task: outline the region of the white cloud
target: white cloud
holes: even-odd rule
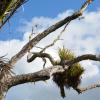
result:
[[[68,26],[63,34],[62,39],[63,37],[64,41],[58,41],[55,45],[55,46],[47,50],[48,53],[49,51],[56,60],[58,58],[57,53],[58,46],[59,47],[60,47],[64,45],[65,47],[70,49],[78,55],[89,53],[96,54],[97,52],[97,48],[100,48],[100,32],[99,34],[100,25],[99,20],[100,22],[100,11],[96,11],[94,12],[85,12],[84,17],[85,15],[85,18],[81,20],[76,20],[70,23],[70,25]],[[26,21],[25,24],[23,21],[23,26],[21,26],[21,29],[25,29],[20,31],[25,32],[24,37],[23,35],[23,40],[18,40],[16,39],[8,41],[0,41],[0,55],[3,55],[8,53],[8,56],[9,58],[15,54],[21,49],[24,44],[28,42],[28,37],[31,32],[31,30],[32,26],[37,24],[38,26],[38,31],[35,28],[35,32],[42,32],[45,29],[54,23],[63,18],[67,16],[73,12],[74,11],[69,10],[65,12],[60,14],[55,18],[46,18],[44,17],[34,18],[29,22]],[[43,60],[37,59],[36,61],[29,64],[26,61],[26,56],[17,63],[15,68],[14,69],[18,75],[18,73],[25,73],[37,71],[41,69],[42,69],[42,64],[44,63],[40,62]],[[89,61],[83,61],[82,64],[86,71],[85,72],[83,80],[87,82],[85,83],[89,83],[90,82],[86,79],[89,79],[100,76],[99,75],[99,69],[97,65],[97,64],[94,63]],[[62,27],[45,38],[38,44],[39,46],[43,47],[48,44],[50,44],[55,37],[60,33],[63,28],[64,27]],[[48,89],[49,92],[46,93],[50,93],[49,89],[54,88],[50,87]],[[58,96],[54,99],[59,100]],[[33,48],[33,50],[35,51],[36,49],[37,48]],[[55,91],[57,93],[56,91],[50,90],[53,92],[52,95]],[[44,87],[42,87],[46,89],[43,90],[46,90],[47,89]],[[43,91],[44,95],[45,94],[44,92],[46,91]],[[36,94],[35,99],[37,96]],[[35,36],[34,34],[33,38]],[[97,77],[96,80],[98,80]],[[74,94],[73,98],[75,96]],[[47,66],[49,65],[48,63]],[[58,95],[60,94],[55,94]],[[23,100],[25,100],[24,98]],[[9,96],[8,97],[9,99]]]
[[[85,71],[84,76],[83,74],[83,78],[87,78],[88,79],[96,76],[97,75],[98,77],[99,71],[99,70],[97,66],[97,65],[90,61],[85,61],[81,63],[84,67]]]

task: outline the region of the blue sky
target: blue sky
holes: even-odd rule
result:
[[[9,22],[9,23],[6,24],[5,27],[2,28],[2,30],[0,30],[0,40],[5,40],[9,39],[8,40],[13,38],[22,39],[23,33],[17,31],[17,30],[21,24],[21,23],[23,20],[27,20],[29,21],[34,17],[38,17],[42,16],[49,17],[53,18],[57,16],[57,14],[61,13],[69,9],[74,9],[76,11],[78,10],[85,0],[42,0],[44,1],[40,0],[29,0],[24,6],[20,8],[17,12]],[[93,11],[97,10],[100,5],[99,0],[95,0],[95,2],[93,2],[93,4],[88,7],[88,11]],[[24,7],[24,11],[23,9]]]
[[[4,26],[2,30],[0,30],[0,55],[3,55],[8,54],[7,57],[9,58],[11,57],[19,51],[28,41],[28,37],[30,34],[33,23],[42,25],[43,26],[39,29],[37,31],[41,32],[49,26],[62,19],[69,15],[74,11],[77,11],[85,0],[29,0],[24,6],[20,8],[16,14],[14,15],[12,19],[10,19],[10,23],[7,23],[5,27]],[[76,20],[71,23],[70,24],[64,32],[62,36],[63,41],[60,41],[56,43],[54,47],[50,48],[45,52],[49,53],[48,52],[56,59],[58,59],[57,51],[58,47],[62,47],[63,45],[73,51],[76,55],[80,55],[88,53],[95,54],[97,53],[100,54],[100,4],[100,0],[95,0],[92,5],[89,6],[87,10],[84,14],[85,18],[81,20]],[[67,95],[65,99],[62,99],[59,94],[59,90],[56,86],[52,81],[48,81],[48,85],[43,82],[37,82],[35,85],[31,83],[31,84],[20,85],[12,88],[8,91],[6,98],[6,100],[40,100],[41,97],[41,100],[71,100],[98,100],[99,97],[100,99],[100,89],[95,89],[91,91],[85,93],[81,95],[78,95],[75,91],[71,90],[72,91],[66,90],[66,95]],[[82,86],[97,82],[100,82],[100,73],[99,62],[98,64],[91,61],[85,61],[81,63],[85,70],[86,70],[84,76],[83,74]],[[26,62],[26,54],[15,66],[14,70],[16,74],[28,73],[37,71],[42,69],[43,67],[43,63],[40,58],[31,63],[30,64]],[[38,45],[39,46],[43,47],[53,41],[56,37],[61,31],[63,27],[51,34],[46,38],[41,41]],[[50,62],[48,62],[47,67],[50,66]],[[38,49],[34,48],[33,48],[34,51]]]

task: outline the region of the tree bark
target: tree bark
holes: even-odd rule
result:
[[[0,100],[4,100],[3,96],[4,95],[0,94]]]

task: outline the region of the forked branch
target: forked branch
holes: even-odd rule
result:
[[[42,81],[50,79],[50,76],[56,73],[61,73],[65,71],[67,69],[68,69],[69,66],[68,65],[65,65],[65,69],[64,67],[61,66],[63,65],[54,65],[54,66],[47,68],[44,69],[40,71],[33,73],[28,74],[20,75],[15,76],[9,79],[7,80],[9,80],[8,83],[4,83],[7,84],[8,84],[9,88],[19,84],[21,84],[29,82],[33,82]],[[95,55],[91,55],[90,54],[86,55],[83,55],[78,57],[73,60],[68,61],[68,63],[66,63],[70,65],[70,66],[75,63],[80,62],[78,61],[89,60],[87,59],[92,60],[99,61],[100,63],[100,57]],[[77,91],[78,92],[80,93],[85,91],[91,89],[98,87],[100,87],[100,84],[96,84],[92,85],[86,88],[78,88]],[[69,63],[72,62],[74,63]],[[76,60],[77,59],[79,60]]]

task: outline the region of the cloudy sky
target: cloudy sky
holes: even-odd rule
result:
[[[75,1],[71,0],[61,0],[63,1],[53,0],[48,1],[46,0],[43,1],[39,0],[34,0],[32,1],[30,0],[26,5],[22,6],[16,14],[10,21],[0,32],[0,56],[7,54],[7,57],[10,58],[15,54],[28,42],[28,38],[31,33],[31,30],[33,26],[38,25],[37,29],[34,29],[34,32],[38,33],[41,32],[47,28],[51,25],[60,20],[71,14],[80,7],[80,6],[83,2],[80,0]],[[79,20],[79,19],[75,20],[72,22],[70,24],[66,29],[63,34],[61,38],[64,41],[58,41],[53,47],[48,49],[46,52],[49,52],[55,59],[59,59],[57,53],[58,48],[63,46],[63,45],[67,48],[73,51],[77,56],[80,55],[89,53],[94,54],[100,54],[100,31],[99,33],[100,27],[100,22],[99,24],[100,19],[100,15],[99,0],[96,0],[88,9],[83,15],[84,19]],[[21,85],[11,88],[8,92],[6,96],[6,100],[41,100],[53,100],[51,99],[58,100],[63,100],[61,97],[60,96],[58,87],[53,83],[52,79],[46,82],[29,83],[24,85]],[[82,86],[86,86],[92,83],[100,82],[100,67],[99,69],[100,64],[98,62],[88,61],[82,61],[81,63],[85,70],[85,72],[82,79]],[[37,59],[33,62],[29,64],[29,63],[26,62],[26,58],[27,54],[15,65],[14,71],[17,75],[18,74],[33,72],[43,69],[42,68],[43,63],[41,59]],[[98,88],[99,89],[94,89],[90,91],[88,91],[80,95],[77,94],[74,90],[70,89],[71,90],[66,90],[66,97],[64,100],[84,100],[90,100],[88,99],[95,100],[93,99],[98,100],[100,97],[100,89]],[[52,42],[61,31],[64,28],[62,27],[56,31],[52,33],[40,42],[37,46],[43,47]],[[37,51],[37,49],[33,47],[32,51]],[[46,67],[50,66],[50,65],[49,61]]]

